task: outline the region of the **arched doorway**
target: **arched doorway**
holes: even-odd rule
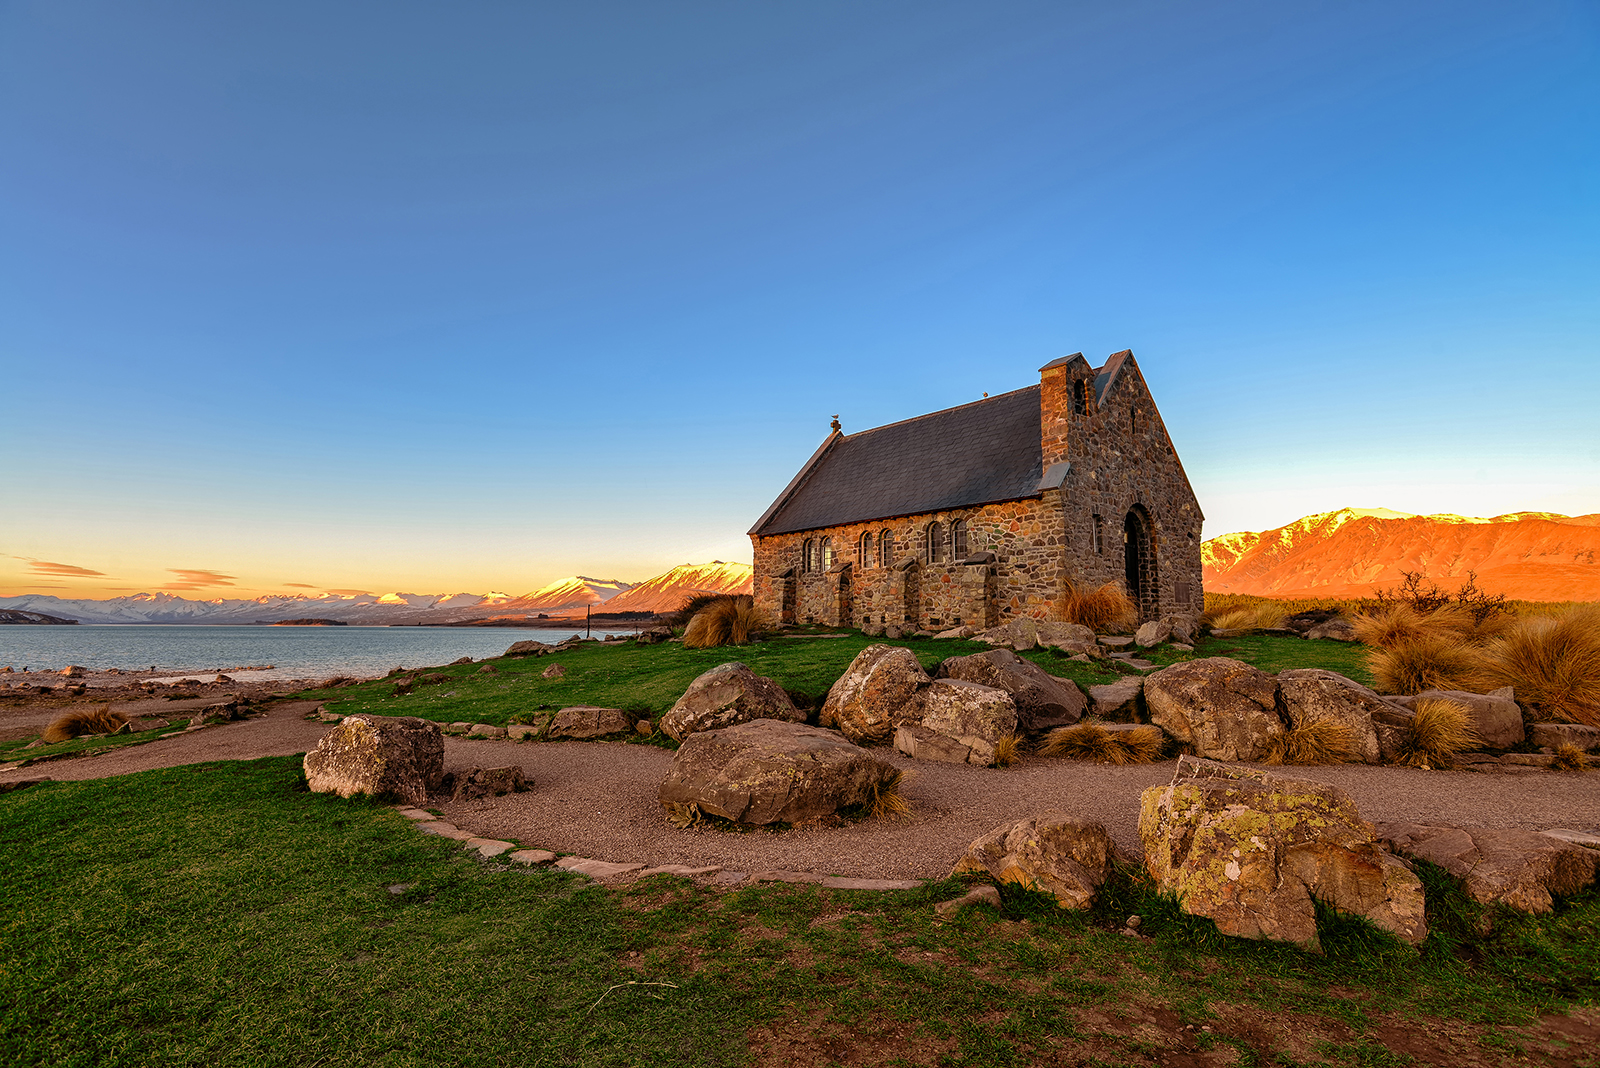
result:
[[[1126,516],[1124,521],[1125,577],[1128,594],[1137,606],[1141,622],[1156,619],[1160,614],[1158,577],[1151,520],[1142,507],[1136,505]]]

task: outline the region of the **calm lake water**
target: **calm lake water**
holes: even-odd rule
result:
[[[240,677],[251,679],[291,679],[320,678],[341,674],[363,677],[381,676],[397,666],[415,667],[441,665],[465,655],[477,659],[502,655],[513,642],[530,639],[552,644],[581,631],[519,628],[190,626],[176,625],[4,625],[0,627],[0,666],[56,670],[73,663],[92,669],[147,669],[153,667],[176,674],[226,671],[246,666],[275,665],[271,671],[253,671]],[[594,637],[630,631],[594,629]]]

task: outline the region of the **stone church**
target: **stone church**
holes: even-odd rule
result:
[[[1203,610],[1200,507],[1131,350],[1122,351],[1095,369],[1078,353],[1043,366],[1039,384],[847,436],[838,425],[753,527],[755,604],[774,621],[853,627],[879,634],[886,627],[936,630],[963,625],[991,627],[1021,616],[1053,620],[1068,584],[1085,591],[1113,581],[1123,585],[1145,620]]]

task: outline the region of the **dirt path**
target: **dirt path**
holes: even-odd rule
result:
[[[912,804],[912,815],[896,821],[866,821],[840,828],[780,832],[674,828],[664,817],[655,796],[673,755],[653,746],[608,743],[516,743],[451,739],[444,744],[447,769],[520,764],[537,785],[528,793],[481,801],[440,804],[449,819],[480,835],[519,839],[523,844],[622,862],[710,864],[751,872],[786,870],[881,878],[943,877],[971,840],[1003,823],[1051,809],[1101,821],[1123,847],[1138,851],[1137,819],[1141,790],[1170,780],[1174,763],[1114,768],[1032,757],[1004,770],[915,762],[889,750],[879,753],[911,773],[902,791]],[[1286,769],[1294,776],[1328,782],[1348,791],[1367,820],[1404,819],[1537,830],[1564,827],[1600,833],[1600,773],[1537,773],[1512,776],[1348,765],[1335,767]],[[104,756],[49,762],[0,774],[0,781],[23,778],[94,779],[189,763],[305,752],[327,732],[328,725],[303,719],[314,701],[273,705],[265,716],[109,752]]]

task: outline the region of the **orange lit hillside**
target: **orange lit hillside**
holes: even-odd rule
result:
[[[1233,533],[1211,539],[1201,546],[1207,592],[1282,597],[1357,597],[1400,584],[1403,571],[1421,572],[1442,586],[1475,571],[1481,588],[1517,599],[1541,601],[1600,601],[1600,514],[1572,517],[1543,512],[1524,512],[1484,519],[1445,514],[1421,516],[1378,509],[1343,509],[1304,517],[1283,527],[1259,533]]]

